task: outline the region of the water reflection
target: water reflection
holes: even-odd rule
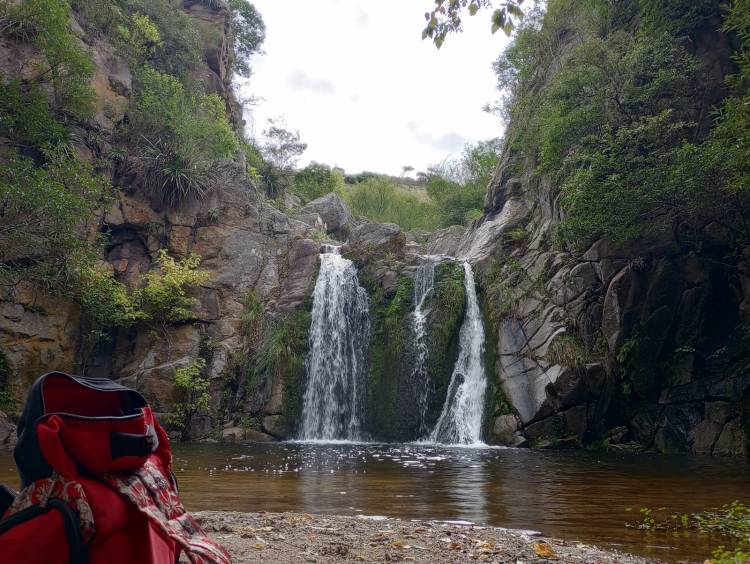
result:
[[[243,445],[175,445],[175,469],[185,502],[191,510],[288,511],[471,521],[506,527],[539,530],[553,536],[611,546],[672,561],[682,558],[703,559],[722,541],[703,536],[674,536],[666,532],[648,536],[640,531],[623,527],[636,516],[626,508],[667,507],[682,512],[701,510],[737,500],[750,503],[750,466],[747,461],[675,456],[606,454],[586,452],[557,452],[486,448],[482,449],[452,448],[420,444],[401,445],[284,443]],[[0,482],[18,483],[11,456],[0,452]]]

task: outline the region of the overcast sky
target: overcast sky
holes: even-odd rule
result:
[[[341,167],[352,173],[365,170],[398,175],[407,164],[421,170],[461,151],[464,144],[502,135],[502,124],[497,117],[484,113],[481,106],[497,97],[491,65],[508,41],[502,33],[490,34],[489,11],[467,19],[464,34],[450,36],[439,52],[429,40],[421,41],[425,13],[433,0],[253,0],[268,27],[263,55],[254,57],[254,75],[240,88],[243,96],[259,97],[258,103],[246,117],[248,133],[260,137],[269,117],[284,116],[290,129],[298,129],[308,147],[299,164],[315,161]]]

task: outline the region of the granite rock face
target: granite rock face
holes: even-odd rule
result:
[[[750,348],[747,337],[750,282],[748,267],[749,248],[738,250],[716,224],[676,225],[664,235],[643,238],[623,248],[601,239],[583,252],[561,252],[552,244],[556,227],[562,219],[559,188],[552,179],[535,171],[535,164],[506,148],[489,187],[483,216],[462,237],[456,255],[474,264],[487,309],[497,312],[488,331],[496,353],[494,378],[519,422],[517,431],[527,437],[532,445],[567,447],[593,443],[622,444],[664,452],[689,452],[720,455],[746,455],[750,453]],[[502,409],[487,421],[488,436],[503,444],[514,444],[516,429]],[[728,54],[718,49],[706,51],[702,56],[720,58]]]
[[[212,413],[236,419],[246,438],[252,429],[239,423],[253,414],[243,413],[244,375],[239,373],[245,357],[247,336],[243,333],[241,316],[249,295],[262,304],[263,316],[269,322],[302,308],[314,285],[320,245],[309,238],[315,227],[290,218],[263,200],[241,163],[223,162],[216,169],[217,187],[204,199],[169,208],[154,202],[133,177],[113,177],[119,187],[113,202],[90,222],[89,233],[108,232],[108,240],[101,263],[132,290],[143,283],[143,275],[154,269],[157,253],[162,248],[178,259],[193,253],[201,255],[201,269],[210,273],[207,281],[193,292],[196,301],[194,318],[159,328],[142,324],[120,330],[113,330],[92,349],[88,336],[89,330],[76,305],[19,281],[0,287],[0,383],[20,406],[31,383],[40,375],[53,369],[113,378],[141,390],[159,414],[168,415],[182,396],[173,384],[175,370],[194,362],[199,356],[207,359],[206,373],[211,382]],[[105,146],[124,117],[130,102],[132,69],[105,37],[88,37],[85,42],[94,62],[95,115],[82,139],[96,138]],[[215,44],[205,46],[206,67],[196,79],[202,81],[208,92],[223,96],[231,119],[238,124],[241,116],[232,92],[227,34],[231,15],[222,2],[210,7],[200,2],[184,2],[183,9],[206,28],[215,27]],[[33,54],[23,45],[4,41],[0,46],[2,76],[19,76],[25,70],[13,60],[30,61]],[[352,215],[340,200],[329,199],[319,209],[334,230],[351,225]],[[195,417],[188,434],[192,438],[204,438],[223,423],[214,417]],[[258,416],[268,401],[279,405],[282,398],[271,398],[270,391],[280,387],[272,381],[259,395]],[[75,150],[85,158],[96,151],[82,140]],[[260,422],[251,426],[260,433]],[[82,35],[83,27],[74,24]]]
[[[330,193],[308,203],[298,212],[297,217],[306,223],[313,219],[313,223],[317,223],[314,219],[317,214],[323,224],[313,225],[315,227],[319,226],[324,230],[338,238],[343,240],[351,229],[355,221],[351,211],[338,194],[334,193]]]

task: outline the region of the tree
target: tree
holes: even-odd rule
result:
[[[292,131],[286,128],[286,125],[282,119],[268,119],[269,127],[263,132],[266,142],[261,148],[264,158],[280,170],[289,170],[293,168],[299,158],[307,148],[307,144],[301,141],[301,137],[298,130]]]
[[[262,17],[253,4],[245,0],[229,0],[233,18],[230,37],[234,58],[232,62],[233,68],[240,76],[249,77],[251,73],[249,61],[251,56],[261,52],[261,46],[265,39],[266,29]]]
[[[482,9],[492,8],[495,3],[491,0],[434,0],[436,7],[431,11],[424,13],[427,23],[422,35],[423,39],[429,37],[438,49],[442,46],[446,37],[449,33],[456,33],[462,31],[462,15],[466,9],[471,17],[475,15]],[[509,36],[514,27],[514,19],[520,19],[523,15],[520,5],[524,0],[504,0],[494,9],[491,19],[491,30],[493,34],[501,29]]]

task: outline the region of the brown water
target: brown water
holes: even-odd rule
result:
[[[728,541],[697,534],[648,533],[625,527],[626,522],[635,520],[640,507],[664,507],[681,512],[703,510],[737,500],[750,504],[750,465],[747,461],[680,456],[609,454],[575,451],[543,451],[508,449],[477,449],[414,445],[340,444],[336,445],[282,443],[278,444],[223,445],[215,444],[175,445],[175,471],[185,503],[190,510],[287,511],[470,521],[504,527],[539,530],[547,535],[586,542],[671,561],[701,561],[718,545]],[[11,455],[0,452],[0,482],[17,482]]]

